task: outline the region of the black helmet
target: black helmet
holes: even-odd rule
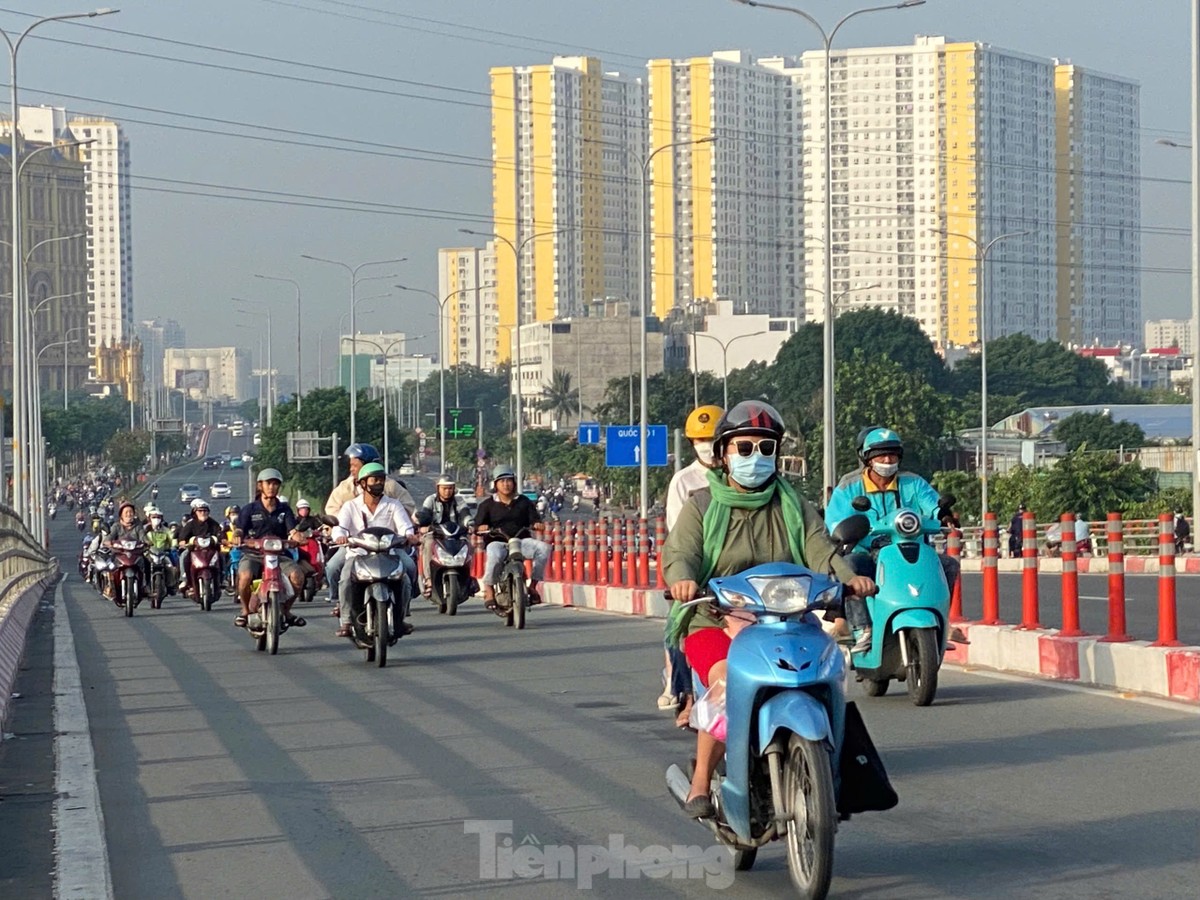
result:
[[[715,429],[713,452],[714,458],[719,459],[724,455],[726,444],[730,438],[741,436],[754,436],[773,437],[781,442],[785,431],[782,418],[776,409],[767,403],[756,400],[746,400],[738,403],[724,413]]]
[[[895,453],[899,459],[903,459],[903,445],[897,433],[885,427],[879,427],[872,429],[864,438],[859,457],[864,464],[870,461],[875,456]]]
[[[372,445],[367,443],[353,443],[348,446],[344,452],[344,456],[350,459],[358,458],[364,463],[374,462],[380,460],[380,455],[376,448]]]

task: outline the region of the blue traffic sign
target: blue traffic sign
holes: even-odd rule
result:
[[[640,467],[641,435],[639,426],[607,426],[606,431],[605,465],[609,467]],[[668,431],[666,425],[650,425],[647,430],[647,465],[653,467],[666,467],[668,458]]]
[[[589,422],[585,423],[580,422],[578,426],[578,443],[581,445],[597,445],[601,443],[601,424]]]

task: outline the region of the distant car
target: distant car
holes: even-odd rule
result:
[[[252,441],[253,445],[257,446],[261,444],[261,434],[256,432],[253,436]]]
[[[227,463],[231,460],[232,456],[232,452],[225,450],[227,451],[220,451],[218,455],[223,461],[223,462]]]
[[[417,474],[414,466],[410,463],[406,463],[401,465],[398,471],[400,476],[411,476]]]
[[[219,457],[213,456],[204,458],[202,469],[207,470],[216,469],[220,467],[221,461]]]
[[[210,488],[210,496],[214,499],[219,499],[230,498],[232,495],[232,491],[228,483],[224,482],[214,482]]]
[[[254,461],[254,456],[248,452],[242,453],[241,459],[244,463],[248,463]]]
[[[243,458],[233,458],[229,463],[229,469],[243,469],[245,466],[245,462]]]
[[[179,499],[182,504],[189,504],[192,501],[201,497],[201,489],[199,485],[195,483],[186,483],[180,487]]]

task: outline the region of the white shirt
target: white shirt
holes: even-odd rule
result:
[[[385,496],[380,498],[374,514],[368,512],[362,494],[343,504],[338,517],[338,525],[333,530],[333,538],[358,536],[368,527],[381,527],[389,529],[402,536],[411,535],[414,530],[414,525],[403,505],[399,500]]]
[[[677,520],[687,499],[698,490],[708,487],[707,473],[709,469],[698,460],[694,461],[674,475],[668,488],[665,513],[666,527],[669,532]]]

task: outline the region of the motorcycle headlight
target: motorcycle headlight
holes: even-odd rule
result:
[[[120,542],[121,548],[127,551],[132,551],[138,547],[138,542],[131,540],[125,540]]]
[[[271,553],[280,553],[283,549],[283,541],[279,538],[267,538],[262,540],[261,547],[264,552]]]
[[[758,591],[761,603],[770,612],[785,614],[800,611],[809,605],[809,597],[811,586],[811,578],[804,576],[791,576],[787,577],[768,577],[750,578],[749,583]]]
[[[922,526],[920,518],[914,513],[906,510],[898,514],[894,521],[894,526],[899,533],[907,537],[912,537],[921,533]]]
[[[439,565],[448,566],[459,566],[465,564],[470,546],[464,544],[458,552],[452,554],[448,552],[443,548],[437,545],[434,546],[434,559]]]
[[[196,539],[196,546],[202,548],[208,548],[212,543],[212,539],[208,537],[200,537]]]

